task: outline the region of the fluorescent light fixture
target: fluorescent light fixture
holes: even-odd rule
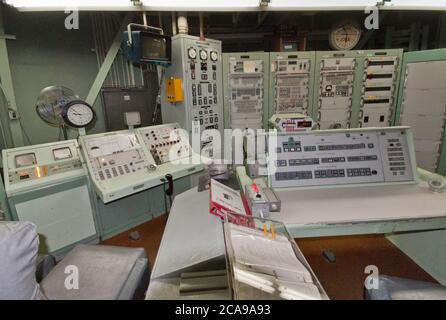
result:
[[[272,0],[267,7],[278,10],[312,10],[316,11],[323,10],[364,10],[364,7],[375,6],[378,0],[310,0]]]
[[[117,9],[134,6],[131,0],[6,0],[6,3],[20,9],[31,9],[54,10],[63,10],[67,8],[90,9],[100,10],[113,9]]]
[[[145,10],[153,9],[173,11],[182,10],[194,11],[201,10],[217,10],[221,9],[227,11],[241,9],[251,9],[259,7],[259,0],[144,0],[140,0]],[[127,8],[142,8],[134,6],[132,0],[6,0],[6,3],[23,10],[24,9],[57,10],[62,10],[65,8],[77,8],[80,10],[101,10]]]
[[[312,10],[316,11],[327,10],[364,10],[364,8],[376,6],[379,0],[314,0],[310,1],[308,0],[271,0],[268,6],[269,9],[278,10]],[[409,10],[446,10],[446,0],[391,0],[390,2],[386,2],[380,9]]]
[[[391,0],[390,2],[386,2],[384,7],[381,7],[385,9],[406,10],[446,10],[446,0],[422,0],[424,1],[416,0]]]
[[[80,10],[136,10],[177,11],[181,10],[188,11],[244,11],[257,10],[259,7],[259,0],[140,0],[142,6],[135,6],[131,0],[6,0],[6,3],[18,8],[20,11],[59,11],[68,8],[76,8]]]
[[[142,0],[144,7],[149,9],[152,8],[164,8],[177,11],[177,9],[181,9],[190,11],[203,10],[203,11],[210,10],[214,10],[219,9],[236,11],[239,9],[258,8],[260,4],[260,0]]]
[[[6,0],[6,3],[15,7],[22,11],[61,11],[71,8],[76,8],[80,10],[120,10],[175,11],[255,11],[263,10],[272,11],[310,11],[349,10],[363,10],[367,7],[375,6],[379,0],[270,0],[268,6],[260,7],[260,0],[140,0],[143,6],[135,6],[131,0]],[[446,10],[446,0],[392,0],[379,7],[380,9],[387,10]]]

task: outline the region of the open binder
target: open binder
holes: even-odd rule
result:
[[[243,216],[243,220],[238,214],[227,213],[224,222],[224,226],[227,266],[233,299],[274,299],[313,300],[328,299],[327,295],[311,269],[308,263],[294,241],[289,235],[282,223],[250,216]]]

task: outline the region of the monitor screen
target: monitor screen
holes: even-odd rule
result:
[[[168,55],[166,39],[163,37],[159,37],[155,35],[149,36],[145,35],[141,37],[141,58],[145,60],[170,60]]]

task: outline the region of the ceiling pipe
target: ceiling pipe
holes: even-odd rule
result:
[[[181,34],[188,34],[188,25],[187,18],[185,13],[180,13],[179,12],[177,21],[178,33]]]
[[[146,12],[144,10],[143,15],[143,22],[144,26],[147,26],[148,25],[147,20]]]
[[[159,26],[162,30],[163,28],[163,21],[162,17],[161,12],[158,12],[158,20]]]
[[[199,15],[199,34],[200,40],[204,41],[205,40],[204,33],[204,17],[202,12],[200,12]]]
[[[177,33],[177,22],[176,13],[174,12],[171,13],[172,27],[172,35],[176,35]]]

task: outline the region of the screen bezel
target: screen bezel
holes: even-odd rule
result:
[[[70,147],[60,147],[62,148],[57,148],[52,150],[54,159],[56,161],[64,160],[73,158],[73,155]],[[69,152],[69,156],[67,157],[58,157],[56,156],[56,152],[61,151],[63,150],[68,150]]]
[[[142,62],[165,63],[171,63],[171,37],[169,36],[164,35],[151,32],[143,31],[138,31],[140,36],[140,42],[139,47],[140,53],[140,59]],[[146,39],[162,39],[166,41],[166,57],[164,58],[159,58],[147,57],[143,55],[143,41]]]
[[[35,153],[23,153],[25,154],[21,154],[17,155],[14,157],[15,163],[16,168],[20,168],[33,166],[37,164],[37,160],[36,155]],[[27,156],[32,156],[33,158],[33,162],[32,164],[20,165],[18,163],[18,158],[22,158]]]

